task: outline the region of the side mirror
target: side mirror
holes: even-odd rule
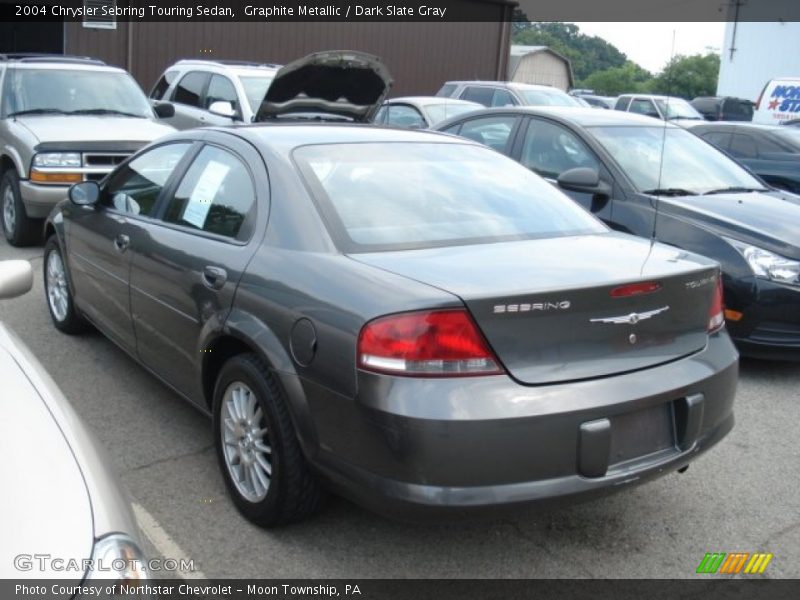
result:
[[[31,290],[33,283],[33,271],[30,263],[25,260],[6,260],[0,262],[0,299],[8,299],[23,295]]]
[[[607,183],[601,180],[598,171],[590,168],[583,167],[579,167],[565,171],[558,177],[557,182],[559,186],[565,190],[583,193],[610,197],[611,193],[611,186]]]
[[[226,101],[215,101],[209,106],[209,110],[212,114],[233,119],[236,115],[236,111],[234,110],[233,106],[230,102]]]
[[[79,183],[73,184],[69,189],[68,195],[71,202],[76,205],[81,206],[92,206],[96,204],[100,195],[100,189],[98,183],[94,181],[85,181]]]
[[[172,118],[175,114],[175,108],[173,104],[168,102],[161,102],[154,104],[153,109],[156,115],[160,119]]]

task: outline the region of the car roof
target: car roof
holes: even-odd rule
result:
[[[238,75],[250,75],[268,72],[273,75],[282,65],[267,63],[258,63],[243,61],[217,61],[197,59],[184,59],[178,61],[165,70],[187,67],[196,67],[224,72],[232,72]]]
[[[541,116],[555,118],[561,121],[586,127],[601,126],[640,126],[681,128],[673,124],[659,121],[647,116],[616,110],[599,110],[595,108],[581,107],[541,106],[518,106],[516,107],[501,107],[484,109],[451,119],[443,123],[497,113],[502,114],[513,114]]]
[[[100,63],[59,61],[37,61],[35,62],[16,62],[0,63],[0,67],[5,67],[10,69],[27,70],[47,70],[70,71],[88,71],[101,72],[128,73],[124,69]]]
[[[525,89],[551,91],[567,94],[562,90],[552,86],[536,84],[532,84],[516,82],[497,81],[485,80],[458,80],[456,81],[449,81],[445,82],[445,85],[451,84],[462,85],[487,85],[512,88],[524,90]]]
[[[287,153],[297,147],[308,145],[348,143],[381,143],[406,142],[453,143],[479,145],[468,140],[426,130],[412,130],[378,126],[370,124],[304,123],[295,121],[287,123],[272,122],[213,128],[208,129],[234,134],[258,146],[265,145],[279,152]]]
[[[463,105],[473,106],[474,105],[483,106],[471,101],[440,96],[406,96],[404,97],[398,97],[387,100],[385,103],[406,103],[422,105],[440,104]]]
[[[719,121],[715,122],[699,121],[697,123],[687,124],[686,126],[690,128],[704,127],[720,129],[734,128],[739,129],[749,129],[765,131],[773,131],[783,129],[780,125],[763,124],[744,121]]]
[[[666,99],[675,100],[679,100],[686,101],[685,99],[680,97],[663,95],[653,94],[628,93],[620,95],[619,98],[628,97],[644,98],[653,99],[659,99],[668,100]]]

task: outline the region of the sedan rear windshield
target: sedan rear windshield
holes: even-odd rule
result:
[[[313,194],[333,237],[344,251],[358,252],[420,248],[552,237],[604,232],[605,226],[544,180],[510,159],[483,147],[452,143],[355,143],[306,146],[295,150],[294,157]]]

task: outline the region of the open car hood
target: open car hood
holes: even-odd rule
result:
[[[393,81],[388,71],[378,57],[361,52],[340,50],[317,52],[292,62],[278,71],[267,91],[255,118],[256,122],[290,114],[334,115],[351,119],[357,122],[371,121],[391,88]]]

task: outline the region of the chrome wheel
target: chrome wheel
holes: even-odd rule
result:
[[[3,195],[3,221],[6,232],[13,237],[16,225],[16,202],[12,187],[10,185],[6,185]]]
[[[63,262],[58,251],[52,250],[47,257],[46,281],[48,302],[51,312],[55,319],[60,322],[65,320],[67,316],[69,304],[69,292],[66,279],[66,274]]]
[[[251,502],[259,502],[266,497],[272,474],[272,449],[269,444],[268,432],[262,410],[253,391],[242,381],[234,381],[226,389],[223,397],[220,432],[225,462],[232,480],[241,496]]]

